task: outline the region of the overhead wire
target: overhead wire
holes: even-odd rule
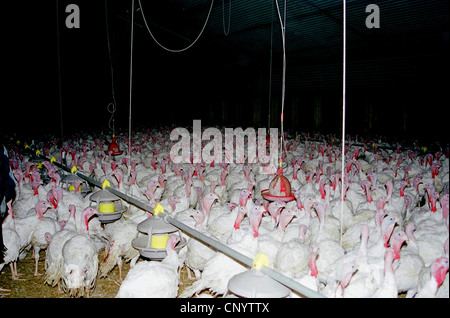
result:
[[[131,162],[131,131],[132,125],[131,127],[132,121],[132,81],[133,59],[133,52],[134,30],[134,9],[135,5],[134,0],[132,0],[132,5],[131,26],[130,47],[130,66],[129,87],[129,126],[128,147],[128,152],[129,162]],[[129,166],[128,171],[128,175],[130,175],[131,171],[131,166]]]
[[[232,0],[229,0],[229,4],[228,21],[228,28],[226,31],[225,24],[225,0],[222,0],[222,12],[223,28],[225,36],[229,36],[228,35],[230,31],[231,19],[231,12]]]
[[[111,75],[111,83],[112,97],[114,105],[116,105],[115,95],[114,86],[114,74],[113,65],[112,61],[110,44],[108,20],[107,0],[105,0],[105,19],[106,31],[107,39],[108,55],[110,63]]]
[[[115,135],[115,128],[114,117],[117,107],[116,98],[115,100],[114,81],[114,73],[111,54],[111,49],[110,45],[109,32],[108,13],[107,6],[107,1],[105,0],[105,19],[106,35],[107,41],[108,55],[110,64],[111,78],[111,86],[112,98],[113,102],[108,104],[107,106],[107,110],[111,115],[108,124],[109,129],[111,129],[113,133],[113,138]]]
[[[346,107],[346,40],[347,42],[346,34],[347,30],[346,21],[346,0],[343,0],[343,75],[342,98],[342,126],[341,149],[341,194],[340,220],[340,244],[342,248],[343,226],[344,197],[345,195],[344,190],[345,172],[344,174],[345,162],[345,129]]]
[[[284,19],[282,19],[279,6],[278,4],[278,0],[275,0],[278,16],[280,22],[282,35],[283,60],[282,75],[282,84],[281,107],[281,119],[280,117],[281,122],[280,153],[280,159],[279,166],[282,167],[281,156],[283,149],[286,153],[286,146],[284,142],[284,113],[285,93],[285,89],[286,67],[286,55],[285,38],[286,22],[287,0],[284,0]]]
[[[271,15],[271,27],[270,46],[270,54],[269,73],[269,86],[268,103],[269,101],[268,110],[268,124],[267,128],[270,129],[271,121],[271,104],[272,84],[272,69],[273,43],[273,2],[272,0]]]

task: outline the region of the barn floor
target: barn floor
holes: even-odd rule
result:
[[[0,297],[9,298],[69,298],[69,294],[58,293],[58,288],[44,284],[44,280],[43,275],[38,277],[34,276],[34,260],[30,251],[25,258],[17,263],[17,270],[23,280],[16,281],[12,281],[11,276],[11,272],[9,266],[5,266],[0,274],[0,288],[10,290],[8,293],[2,292]],[[97,277],[97,284],[90,298],[114,298],[118,291],[120,286],[119,279],[119,273],[116,265],[106,278]],[[192,282],[187,277],[186,267],[182,267],[179,288],[179,292],[183,291],[184,286],[189,286]],[[44,274],[45,255],[45,251],[40,251],[39,273]],[[130,268],[129,262],[123,265],[122,274],[124,279]],[[103,260],[104,256],[104,250],[99,252],[99,262]]]
[[[18,272],[24,280],[16,281],[12,281],[9,265],[4,268],[0,274],[0,288],[5,289],[11,290],[6,293],[0,293],[0,298],[70,298],[67,294],[59,293],[57,287],[52,287],[44,283],[43,275],[38,277],[34,277],[34,261],[30,252],[25,258],[17,263]],[[118,291],[120,286],[119,279],[119,273],[116,265],[106,278],[97,277],[97,284],[90,298],[114,298]],[[180,277],[179,294],[183,291],[185,287],[191,285],[193,281],[188,279],[186,267],[184,266],[181,271]],[[44,274],[45,251],[40,251],[39,272]],[[123,278],[125,278],[130,268],[129,263],[125,263],[122,270]],[[99,263],[104,257],[104,250],[99,252]],[[398,298],[404,298],[406,294],[400,294]],[[206,290],[205,294],[209,294]]]

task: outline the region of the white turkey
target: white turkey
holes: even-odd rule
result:
[[[191,208],[187,208],[187,209],[180,211],[175,214],[172,214],[173,218],[189,226],[194,227],[195,222],[194,221],[192,217],[192,211],[195,210]],[[212,192],[204,196],[202,200],[202,210],[203,212],[206,216],[206,220],[208,220],[209,219],[211,207],[213,204],[218,198],[217,194],[216,194]]]
[[[17,191],[17,197],[12,206],[15,213],[15,217],[23,217],[27,214],[30,209],[34,208],[35,205],[38,201],[46,199],[39,195],[39,188],[41,184],[39,179],[35,179],[35,182],[30,182],[31,176],[30,171],[26,172],[33,167],[34,163],[28,161],[26,165],[25,176],[25,180],[29,180],[26,183],[19,181],[23,174],[21,176],[21,171],[17,170],[14,175],[18,182]]]
[[[199,241],[194,238],[190,238],[186,246],[186,251],[185,264],[187,268],[188,276],[189,279],[192,279],[191,272],[191,269],[194,273],[196,278],[199,279],[207,261],[215,255],[216,251],[200,241]],[[195,221],[195,229],[206,235],[209,235],[206,229],[205,221],[206,217],[204,212],[200,210],[192,210],[192,216]]]
[[[43,217],[44,213],[52,206],[46,201],[40,201],[36,203],[35,208],[28,211],[27,215],[22,218],[15,217],[12,223],[20,238],[20,258],[24,258],[27,252],[31,246],[31,240],[33,232],[35,227]]]
[[[214,295],[224,295],[227,291],[228,280],[233,276],[246,270],[246,267],[237,262],[233,259],[222,253],[216,253],[206,264],[202,273],[202,277],[184,290],[179,296],[181,298],[187,298],[199,293],[205,289],[207,289]],[[246,233],[240,242],[230,244],[229,247],[253,259],[258,252],[257,238],[253,237],[252,233]]]
[[[302,239],[299,237],[288,241],[281,244],[276,255],[275,264],[275,268],[286,275],[291,277],[295,277],[307,273],[309,264],[311,251],[309,246],[304,244]]]
[[[373,296],[375,298],[398,298],[398,290],[397,285],[395,279],[395,275],[393,267],[393,262],[395,257],[395,253],[392,247],[386,249],[384,260],[385,262],[384,275],[384,279],[381,285],[375,292]]]
[[[10,267],[12,280],[20,280],[19,275],[17,271],[17,261],[19,257],[20,247],[20,238],[18,234],[12,224],[12,213],[11,200],[8,204],[8,215],[1,226],[2,226],[3,243],[6,251],[0,251],[4,253],[4,258],[3,263],[0,264],[0,273],[4,267],[8,263]]]
[[[143,261],[139,262],[130,270],[122,283],[118,292],[115,298],[174,298],[178,295],[179,273],[179,269],[182,263],[175,249],[175,247],[179,240],[179,236],[171,236],[167,242],[166,248],[167,256],[161,262],[157,261]]]
[[[229,205],[223,205],[215,204],[211,209],[211,214],[209,219],[208,217],[208,223],[207,228],[209,235],[215,238],[221,242],[226,243],[234,231],[239,228],[241,219],[245,214],[245,212],[241,213],[241,209],[237,208],[230,209]]]
[[[421,284],[420,289],[415,296],[417,298],[434,298],[439,288],[443,282],[449,269],[449,259],[445,256],[438,258],[433,262],[429,268],[424,268],[421,279]]]
[[[346,254],[353,258],[356,271],[352,276],[346,287],[343,291],[343,297],[348,298],[368,298],[373,296],[373,295],[380,285],[382,281],[384,267],[384,263],[379,260],[368,257],[367,246],[368,243],[370,230],[368,225],[362,224],[360,227],[360,233],[361,235],[359,247],[355,247],[355,251],[351,251]]]
[[[45,264],[46,270],[44,278],[45,283],[53,287],[57,285],[58,287],[58,292],[62,293],[61,287],[62,267],[63,263],[62,252],[63,247],[66,242],[73,237],[78,234],[75,222],[75,215],[76,207],[71,204],[69,211],[69,217],[63,228],[52,236],[46,252]],[[88,233],[87,221],[81,233]],[[86,216],[89,211],[87,210],[82,213]]]
[[[111,270],[117,265],[119,272],[119,280],[122,281],[122,263],[125,262],[131,261],[130,267],[133,267],[139,258],[139,251],[132,247],[131,242],[138,234],[136,222],[121,219],[117,221],[106,225],[105,228],[105,233],[108,235],[109,239],[106,250],[106,254],[104,259],[100,265],[99,271],[100,273],[100,277],[106,277]]]
[[[69,209],[70,205],[73,205],[79,209],[81,209],[89,204],[88,203],[85,198],[83,198],[80,192],[74,191],[69,191],[65,190],[59,186],[54,186],[49,192],[53,196],[50,198],[50,202],[55,202],[57,211],[59,219],[68,219]]]
[[[416,227],[413,221],[406,226],[406,234],[408,238],[407,245],[402,247],[399,254],[399,260],[394,263],[395,277],[397,283],[397,287],[400,293],[406,292],[406,297],[411,298],[416,294],[418,290],[420,273],[425,266],[425,264],[422,258],[419,254],[419,252],[413,232]],[[392,237],[397,236],[399,232],[395,232]]]
[[[317,248],[318,247],[314,246],[309,247],[310,250],[308,266],[309,269],[307,274],[297,274],[293,279],[304,286],[314,291],[319,292],[319,281],[317,277],[318,273],[316,264],[317,252]],[[290,298],[302,297],[302,295],[295,291],[291,291]]]
[[[39,276],[43,275],[38,272],[38,263],[40,258],[39,254],[40,250],[46,250],[49,244],[49,238],[54,235],[58,231],[59,231],[61,227],[59,222],[49,217],[44,216],[40,220],[35,226],[31,236],[31,244],[33,249],[33,253],[35,260],[35,267],[34,276]]]
[[[62,249],[62,272],[61,276],[63,289],[72,297],[90,297],[91,292],[95,287],[98,269],[98,256],[97,249],[93,240],[85,233],[81,233],[74,236],[65,242]],[[89,207],[84,209],[84,216],[86,221],[97,212],[93,208]]]

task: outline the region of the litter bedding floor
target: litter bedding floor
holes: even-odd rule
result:
[[[68,294],[58,293],[58,288],[50,286],[44,283],[43,275],[38,277],[34,276],[34,260],[30,251],[25,258],[17,263],[17,269],[22,280],[13,281],[11,278],[11,272],[9,266],[5,266],[0,275],[0,288],[11,290],[6,293],[2,293],[4,298],[70,298]],[[114,298],[119,290],[120,285],[118,268],[116,266],[106,278],[97,277],[97,284],[90,298]],[[182,267],[180,275],[179,294],[183,291],[186,285],[187,286],[194,282],[187,277],[186,267]],[[39,273],[44,274],[45,251],[40,251]],[[122,269],[123,278],[125,278],[130,268],[130,263],[124,263]],[[104,256],[104,250],[99,252],[99,262],[103,260]]]

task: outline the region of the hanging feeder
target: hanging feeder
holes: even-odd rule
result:
[[[183,238],[179,229],[164,220],[161,214],[164,214],[164,208],[158,202],[153,209],[153,216],[139,223],[137,226],[138,231],[141,232],[139,236],[132,241],[132,246],[140,252],[141,256],[153,260],[163,260],[167,255],[166,248],[166,244],[169,238],[169,235],[177,235],[181,238],[175,249],[177,254],[181,248],[185,246],[187,242],[185,238]]]
[[[112,138],[110,145],[108,146],[108,150],[105,151],[106,154],[112,153],[110,154],[114,156],[120,155],[123,153],[123,149],[122,151],[116,141],[115,135],[113,135]]]
[[[104,189],[106,186],[110,186],[109,180],[105,180],[102,185],[102,189],[92,194],[89,198],[91,201],[91,207],[93,202],[97,203],[96,204],[97,213],[100,223],[110,223],[115,221],[120,218],[127,209],[122,203],[120,198],[114,194]]]
[[[294,200],[295,198],[291,190],[291,185],[288,179],[283,175],[283,171],[281,167],[277,170],[277,176],[273,179],[269,185],[269,188],[261,191],[261,194],[264,199],[268,201],[276,201],[289,202]]]
[[[248,298],[281,298],[286,297],[290,294],[290,290],[286,287],[260,271],[262,266],[268,266],[268,260],[265,254],[259,252],[254,259],[252,269],[246,271],[233,276],[229,281],[227,287],[229,291],[238,296]]]
[[[72,191],[76,191],[76,187],[78,186],[79,188],[78,190],[84,198],[88,193],[92,192],[92,190],[87,181],[81,179],[74,174],[77,170],[75,166],[71,169],[71,174],[66,175],[61,178],[60,183],[61,188],[65,190],[70,192]]]

